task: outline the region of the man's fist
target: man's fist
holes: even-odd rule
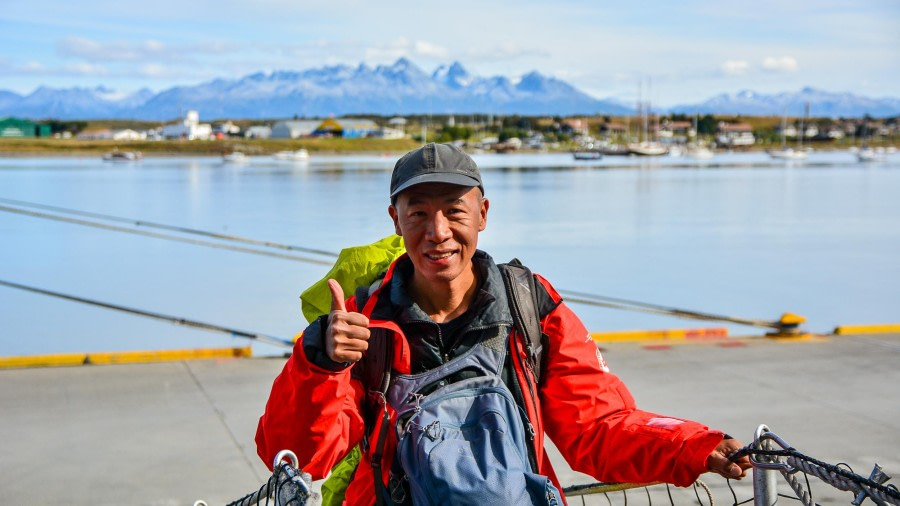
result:
[[[355,362],[361,359],[363,354],[367,349],[370,332],[368,328],[369,321],[367,317],[358,312],[347,312],[345,303],[343,290],[338,282],[329,278],[328,283],[332,296],[332,301],[325,338],[325,349],[329,358],[337,363]]]

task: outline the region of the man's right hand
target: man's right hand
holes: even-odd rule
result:
[[[325,349],[329,358],[337,363],[355,362],[361,359],[368,346],[368,341],[370,337],[370,331],[368,327],[369,321],[367,317],[360,313],[347,311],[345,306],[343,290],[338,282],[329,278],[328,283],[332,296],[332,304],[328,319],[328,325],[325,337]]]

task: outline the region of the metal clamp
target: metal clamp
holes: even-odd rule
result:
[[[299,461],[296,455],[290,450],[284,449],[277,453],[272,468],[274,469],[278,467],[280,463],[286,459],[288,460],[290,465],[294,468],[299,468]]]
[[[758,449],[772,449],[772,441],[786,451],[794,449],[785,441],[774,433],[770,432],[767,426],[763,424],[758,427],[755,433],[753,446]],[[750,454],[750,461],[754,468],[770,470],[777,470],[789,474],[796,473],[799,469],[782,462],[773,461],[769,462],[757,459],[757,456]]]

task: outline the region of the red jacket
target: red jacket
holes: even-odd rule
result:
[[[658,415],[637,409],[631,395],[622,381],[611,373],[585,327],[546,280],[536,276],[554,302],[553,309],[542,318],[542,328],[548,338],[544,348],[544,366],[537,396],[525,393],[526,412],[537,433],[535,443],[540,473],[549,477],[562,490],[543,448],[543,434],[550,436],[572,469],[588,474],[601,481],[642,483],[662,481],[688,487],[706,468],[706,458],[724,437],[722,433],[695,422]],[[276,379],[256,435],[259,456],[270,467],[276,453],[288,448],[297,455],[302,468],[316,479],[322,479],[338,461],[364,438],[364,424],[361,409],[366,390],[346,366],[324,367],[299,340],[281,373]],[[359,311],[370,317],[370,328],[386,329],[393,334],[393,369],[402,374],[410,373],[410,346],[399,325],[391,321],[371,319],[372,310],[381,294],[380,289],[371,295],[364,309],[357,308],[354,296],[347,300],[347,311]],[[364,454],[346,494],[346,505],[374,503],[374,477],[369,455]],[[522,359],[512,361],[520,385],[535,384],[531,369],[522,366],[526,355],[522,337],[509,339],[511,351]],[[397,442],[394,431],[389,430],[382,463],[383,480],[386,484]],[[381,286],[390,286],[394,269],[403,256],[391,265]],[[378,434],[381,418],[377,418],[372,434]],[[388,408],[393,422],[395,414]]]

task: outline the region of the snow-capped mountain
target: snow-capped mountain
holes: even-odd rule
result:
[[[37,119],[47,119],[51,118],[62,119],[117,118],[123,117],[122,112],[128,111],[147,102],[153,94],[149,89],[143,89],[132,94],[121,94],[105,87],[56,89],[44,86],[25,96],[8,97],[0,93],[0,116],[19,116]]]
[[[297,71],[259,72],[236,79],[218,79],[191,86],[177,86],[153,95],[142,92],[126,97],[115,97],[105,87],[92,90],[82,88],[54,89],[43,87],[24,97],[0,95],[0,115],[69,119],[118,118],[166,120],[182,116],[187,109],[199,110],[204,118],[271,118],[360,114],[451,114],[481,113],[533,115],[542,114],[625,114],[631,111],[617,102],[598,100],[557,79],[545,76],[535,71],[515,80],[503,76],[481,77],[472,75],[458,62],[438,67],[431,75],[404,57],[390,65],[336,65]]]
[[[458,62],[440,66],[429,74],[404,57],[389,65],[335,65],[296,71],[259,72],[236,79],[221,78],[195,85],[173,87],[156,94],[145,89],[127,96],[103,87],[58,89],[42,87],[25,96],[0,89],[0,117],[13,116],[37,119],[116,119],[169,120],[182,117],[187,109],[199,110],[203,118],[281,118],[297,116],[316,117],[362,114],[466,114],[470,113],[540,115],[606,114],[611,115],[634,114],[634,107],[614,99],[601,100],[587,95],[566,82],[534,71],[518,77],[472,75]],[[806,87],[798,92],[768,95],[747,91],[720,95],[698,104],[655,109],[664,112],[801,116],[808,101],[812,116],[890,116],[900,114],[900,98],[870,98],[847,93],[833,93]]]
[[[809,87],[805,87],[798,92],[784,92],[776,94],[762,94],[747,90],[732,94],[721,94],[699,104],[691,105],[682,105],[670,108],[671,112],[685,113],[738,114],[756,116],[802,116],[808,103],[811,117],[860,117],[866,114],[877,117],[900,115],[900,98],[871,98],[848,93],[835,93]]]

